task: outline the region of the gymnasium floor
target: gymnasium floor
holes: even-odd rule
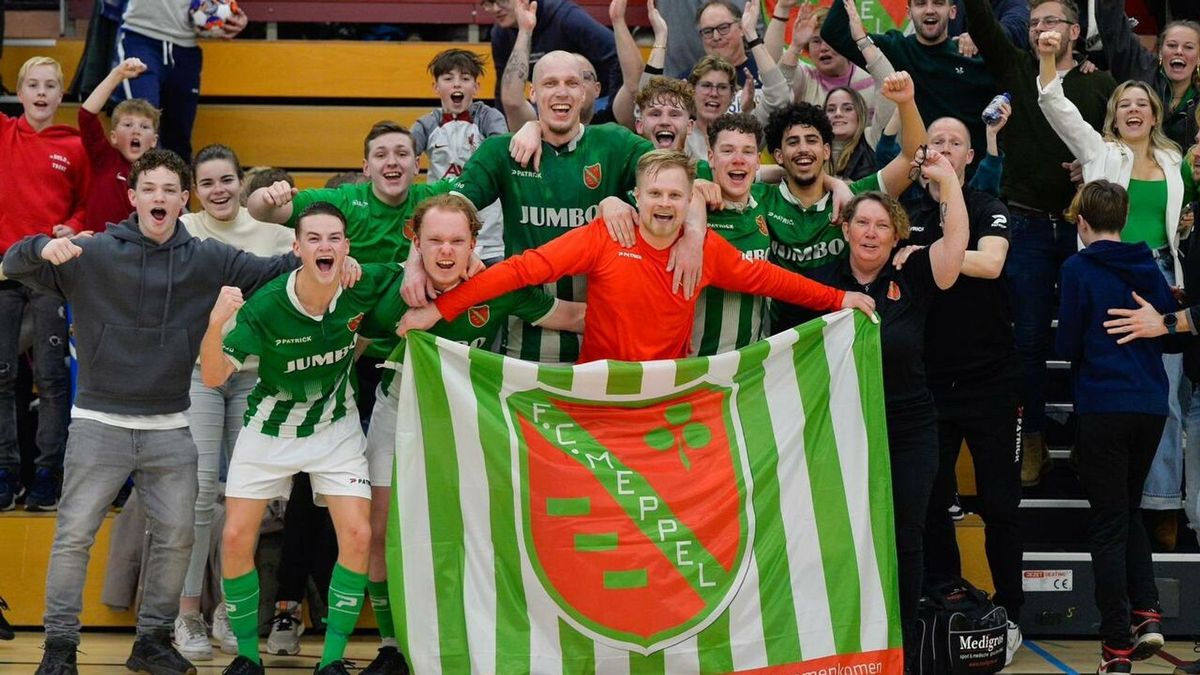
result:
[[[1003,672],[1015,674],[1064,674],[1071,675],[1094,672],[1098,661],[1098,647],[1096,642],[1075,640],[1036,640],[1031,647],[1022,647],[1012,665]],[[81,675],[125,675],[129,672],[122,666],[132,642],[131,634],[115,633],[86,633],[79,659]],[[0,674],[27,675],[33,672],[41,656],[41,637],[40,633],[20,632],[13,642],[0,642]],[[318,659],[321,645],[319,637],[303,638],[303,649],[300,655],[292,657],[264,656],[264,663],[269,672],[310,673]],[[364,637],[353,640],[347,655],[361,668],[373,658],[377,645],[375,639]],[[1134,673],[1171,674],[1175,666],[1156,656],[1151,660],[1135,664]],[[218,675],[231,659],[218,651],[214,661],[197,663],[200,675]],[[1181,658],[1193,659],[1192,643],[1168,642],[1167,651]]]

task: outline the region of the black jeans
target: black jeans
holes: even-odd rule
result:
[[[56,470],[62,469],[69,419],[70,400],[66,337],[67,330],[62,301],[46,294],[37,293],[14,281],[0,281],[0,468],[7,468],[16,472],[21,464],[17,441],[16,402],[15,391],[20,351],[20,333],[23,313],[28,305],[32,313],[34,332],[32,349],[34,378],[39,397],[36,466]]]
[[[284,516],[283,540],[278,577],[277,602],[287,601],[302,602],[306,596],[307,580],[311,576],[321,595],[327,593],[333,568],[338,554],[336,535],[327,509],[318,507],[313,503],[311,483],[308,474],[300,473],[295,476],[291,493]]]
[[[961,561],[953,522],[948,512],[956,491],[955,468],[962,442],[966,440],[973,461],[980,513],[985,523],[985,550],[996,591],[994,602],[1004,607],[1010,620],[1017,623],[1024,598],[1022,587],[1022,544],[1019,521],[1021,449],[1018,404],[1015,396],[1005,396],[993,401],[980,401],[973,414],[942,414],[939,420],[939,465],[930,500],[925,529],[925,575],[932,584],[961,576]]]
[[[931,400],[929,404],[895,414],[889,409],[887,418],[892,480],[896,545],[898,554],[900,605],[906,660],[915,655],[918,640],[915,630],[916,609],[919,604],[923,579],[923,544],[926,512],[937,468],[937,428],[936,415]]]
[[[1158,595],[1154,580],[1150,541],[1142,521],[1140,510],[1142,488],[1158,445],[1165,422],[1165,416],[1129,413],[1079,414],[1076,444],[1079,475],[1091,507],[1089,537],[1095,581],[1095,597],[1101,616],[1100,634],[1105,643],[1122,649],[1130,645],[1130,609],[1147,609],[1157,605]]]

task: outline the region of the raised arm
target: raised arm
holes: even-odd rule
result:
[[[621,66],[623,83],[621,88],[614,96],[611,108],[617,122],[631,129],[635,127],[634,103],[644,70],[641,52],[626,22],[627,0],[612,0],[609,7],[609,15],[614,34],[618,59]],[[659,64],[657,68],[661,71],[661,64],[665,58],[665,34],[661,39],[656,28],[654,43],[650,58],[658,57]]]
[[[1112,76],[1119,82],[1130,79],[1134,79],[1152,82],[1159,66],[1158,56],[1144,47],[1130,25],[1125,15],[1125,0],[1093,0],[1097,27]]]
[[[869,38],[853,0],[841,0],[848,17],[851,35],[854,39],[856,47],[866,61],[866,68],[871,75],[878,90],[882,90],[885,82],[895,71],[891,62]],[[886,96],[875,98],[875,105],[872,117],[867,121],[865,134],[867,141],[872,148],[876,146],[886,126],[896,113],[896,103]],[[915,145],[911,149],[915,154]]]
[[[961,188],[955,170],[947,158],[930,150],[922,169],[922,176],[937,186],[943,236],[930,246],[929,255],[934,281],[943,291],[954,285],[963,267],[966,248],[969,242],[969,228],[967,212]]]
[[[854,40],[850,32],[849,19],[844,3],[833,1],[822,25],[820,32],[821,38],[838,52],[860,67],[866,67],[866,62],[859,50],[855,47]]]
[[[202,382],[209,387],[218,387],[226,382],[231,374],[237,370],[234,364],[224,352],[223,345],[223,330],[226,323],[236,315],[245,302],[240,288],[225,285],[221,289],[210,315],[209,322],[200,347],[199,357]]]
[[[536,119],[535,112],[526,97],[526,82],[528,77],[532,37],[537,21],[537,0],[513,0],[512,10],[517,21],[518,31],[510,54],[500,80],[500,99],[510,129],[516,129],[526,122]]]
[[[786,44],[786,31],[792,9],[796,6],[796,0],[777,0],[771,17],[767,25],[764,37],[764,42],[772,58],[778,61],[784,52]],[[801,13],[806,12],[811,17],[814,5],[806,1],[801,7]],[[795,43],[795,29],[793,29],[793,43]]]
[[[759,7],[758,0],[747,0],[741,21],[744,37],[749,42],[760,42],[751,49],[750,56],[755,61],[762,84],[762,105],[755,105],[752,113],[761,123],[765,124],[771,112],[781,109],[792,102],[792,92],[776,61],[770,54],[768,48],[758,40],[758,29]]]
[[[926,141],[926,132],[924,123],[915,103],[915,88],[911,77],[902,70],[886,78],[880,90],[881,94],[896,104],[901,127],[900,135],[901,153],[880,170],[881,185],[889,194],[895,197],[904,192],[912,182],[910,178],[910,166],[919,149]]]
[[[1062,35],[1055,31],[1046,31],[1039,36],[1037,45],[1039,56],[1039,91],[1038,104],[1051,127],[1081,163],[1085,166],[1102,152],[1105,144],[1103,137],[1084,120],[1078,109],[1064,94],[1061,81],[1057,73],[1055,58]]]
[[[1018,59],[1022,58],[1021,51],[1009,40],[1004,27],[997,19],[989,0],[964,0],[966,12],[966,27],[970,34],[989,73],[998,80],[1008,75],[1015,67]],[[1026,25],[1028,20],[1028,9],[1025,13]]]
[[[254,191],[247,200],[247,208],[251,216],[259,221],[280,224],[289,222],[293,214],[292,200],[298,194],[298,190],[285,181],[277,181],[271,185]]]
[[[136,78],[146,71],[147,67],[139,58],[127,58],[120,62],[110,72],[96,87],[82,105],[83,109],[93,114],[99,114],[117,87],[129,79]]]

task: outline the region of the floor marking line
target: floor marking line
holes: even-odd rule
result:
[[[1036,654],[1053,666],[1057,668],[1067,675],[1080,675],[1077,671],[1071,668],[1047,651],[1047,650],[1031,640],[1026,639],[1023,644]]]

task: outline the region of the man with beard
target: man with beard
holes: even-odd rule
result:
[[[1021,480],[1027,486],[1036,485],[1051,466],[1043,437],[1046,367],[1056,283],[1062,263],[1077,250],[1076,227],[1061,217],[1075,192],[1067,166],[1075,157],[1050,125],[1038,105],[1038,59],[1036,53],[1013,46],[987,0],[966,0],[967,28],[975,40],[987,70],[995,77],[997,85],[1012,93],[1013,113],[1002,138],[1003,162],[1002,194],[1011,213],[1011,250],[1007,276],[1012,293],[1016,345],[1022,363],[1023,439],[1024,452]],[[1100,71],[1085,74],[1070,49],[1080,31],[1078,8],[1072,0],[1035,0],[1030,3],[1029,42],[1035,46],[1042,32],[1057,31],[1065,34],[1055,58],[1065,96],[1078,108],[1083,119],[1098,131],[1104,121],[1108,98],[1117,84],[1109,73]]]
[[[779,186],[765,191],[762,197],[771,239],[771,261],[791,271],[805,272],[845,253],[845,241],[839,228],[830,226],[834,201],[827,185],[826,169],[832,150],[833,130],[824,110],[806,103],[795,103],[772,115],[767,126],[767,148],[785,171],[785,179]],[[925,138],[924,126],[915,104],[913,82],[907,73],[897,72],[886,79],[880,93],[896,103],[901,117],[903,145],[902,153],[877,173],[850,184],[850,192],[882,191],[899,196],[911,183],[910,166]],[[771,319],[773,332],[795,326],[809,312],[798,312],[794,306],[772,302]]]
[[[820,31],[823,40],[860,67],[867,66],[860,47],[872,42],[881,50],[897,71],[906,70],[922,86],[916,97],[917,107],[924,119],[957,118],[966,122],[971,134],[972,147],[985,147],[986,141],[981,114],[996,92],[994,80],[980,59],[962,56],[954,42],[949,38],[948,23],[957,14],[952,0],[908,0],[909,16],[916,31],[911,36],[894,29],[882,34],[866,34],[860,22],[851,22],[843,0],[833,2]]]

